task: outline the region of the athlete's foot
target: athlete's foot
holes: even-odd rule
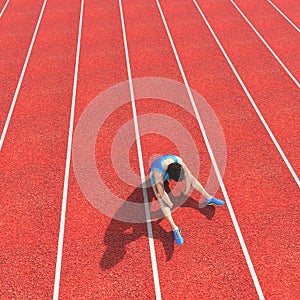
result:
[[[178,245],[182,245],[184,242],[184,240],[182,236],[181,237],[181,232],[179,228],[177,226],[177,228],[173,230],[174,238],[176,242]]]
[[[209,205],[223,206],[224,205],[224,201],[222,200],[220,200],[212,197],[207,199],[206,200],[206,204]]]

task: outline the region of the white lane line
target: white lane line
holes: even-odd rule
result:
[[[124,44],[126,58],[126,62],[128,74],[129,85],[130,91],[130,95],[132,107],[134,124],[138,154],[140,173],[142,183],[144,203],[147,223],[148,236],[150,252],[152,267],[156,299],[159,300],[161,299],[161,295],[159,279],[156,257],[152,229],[150,211],[148,201],[148,197],[146,189],[145,178],[144,166],[143,161],[142,150],[140,140],[139,128],[138,124],[136,108],[134,91],[133,87],[131,71],[127,41],[126,34],[124,18],[122,4],[122,0],[119,0],[120,12],[121,19]]]
[[[300,88],[300,84],[297,80],[284,64],[265,40],[248,19],[233,0],[231,0],[231,2],[235,7],[237,10],[245,20],[252,29],[264,44],[274,57],[279,63],[286,72],[294,82],[297,86],[299,88]]]
[[[64,180],[64,184],[62,202],[61,212],[60,227],[58,243],[57,257],[54,287],[53,296],[53,300],[58,300],[59,296],[60,281],[62,260],[63,245],[64,239],[64,235],[66,215],[67,202],[70,167],[71,155],[71,151],[73,135],[74,119],[75,108],[77,88],[78,74],[80,52],[81,36],[83,19],[84,1],[85,0],[81,0],[81,7],[79,24],[77,45],[75,67],[73,85],[72,102],[71,107],[69,128],[68,139],[66,162]]]
[[[6,8],[9,3],[10,0],[7,0],[7,1],[4,6],[2,10],[1,9],[0,18],[1,18]]]
[[[300,30],[287,16],[275,5],[272,1],[268,0],[268,1],[283,17],[296,29],[299,33],[300,31]]]
[[[268,125],[263,116],[249,92],[241,78],[230,59],[219,40],[209,23],[204,14],[195,0],[193,0],[198,10],[205,22],[216,42],[227,61],[231,68],[237,79],[244,91],[253,107],[260,119],[265,128],[273,142],[289,170],[298,186],[299,188],[300,186],[300,181],[297,175],[286,156],[280,146],[274,135]]]
[[[215,171],[228,208],[233,224],[239,240],[241,246],[249,269],[258,294],[260,299],[264,299],[263,293],[261,288],[255,271],[249,254],[245,243],[233,209],[225,186],[212,150],[201,119],[196,105],[189,85],[181,63],[175,46],[170,32],[165,18],[161,7],[158,0],[156,0],[157,5],[166,30],[168,36],[180,71],[188,94],[196,117],[207,148]]]
[[[44,2],[38,19],[32,39],[28,51],[19,80],[15,92],[9,111],[4,127],[0,140],[0,151],[1,151],[8,128],[13,112],[17,99],[20,89],[24,76],[28,63],[32,50],[37,34],[40,24],[45,8],[47,1],[48,0],[44,0]]]

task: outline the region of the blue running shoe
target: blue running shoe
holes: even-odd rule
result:
[[[224,205],[224,201],[222,200],[217,199],[212,197],[213,198],[206,199],[206,204],[209,205],[223,206]]]
[[[179,228],[178,228],[174,230],[173,229],[174,238],[176,242],[178,245],[182,245],[184,242],[182,235],[181,237],[181,232]]]

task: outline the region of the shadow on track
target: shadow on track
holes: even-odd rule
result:
[[[104,239],[104,243],[107,247],[101,259],[100,264],[101,269],[104,270],[110,269],[122,261],[126,253],[126,246],[143,236],[148,238],[147,223],[132,223],[119,221],[118,215],[119,217],[124,213],[128,213],[128,211],[123,211],[123,205],[114,216],[117,217],[112,219],[106,231]],[[153,238],[161,242],[165,251],[166,261],[169,261],[172,257],[174,253],[174,240],[172,231],[167,232],[160,224],[162,220],[157,218],[157,214],[151,212],[152,222],[151,221],[153,236]],[[212,206],[206,206],[203,208],[199,208],[199,202],[189,197],[180,207],[187,207],[196,209],[209,220],[213,219],[215,212],[215,208]],[[142,186],[138,186],[133,192],[126,201],[137,203],[144,203],[143,192]],[[152,203],[157,203],[152,188],[148,186],[147,192],[150,209],[151,209]],[[165,184],[165,190],[169,195],[171,200],[174,204],[174,208],[178,207],[175,202],[181,197],[175,197],[171,192],[168,184]],[[143,213],[145,215],[144,210]]]

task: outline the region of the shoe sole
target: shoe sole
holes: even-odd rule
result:
[[[224,203],[222,204],[218,204],[211,202],[206,204],[211,206],[214,205],[219,206],[219,207],[224,205]]]

